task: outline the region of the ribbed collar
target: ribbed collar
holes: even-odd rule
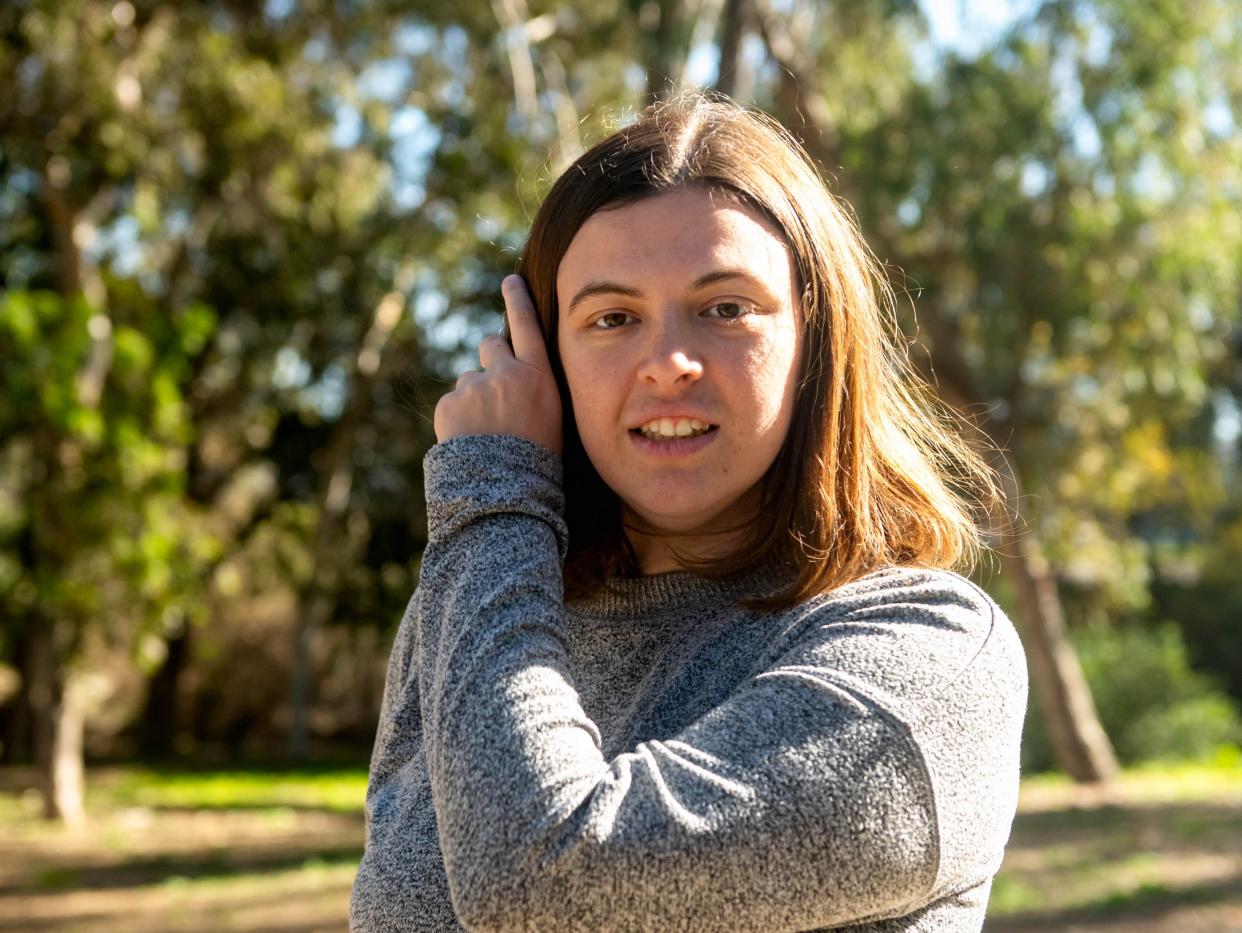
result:
[[[613,577],[602,591],[589,597],[574,600],[565,607],[570,614],[599,619],[639,621],[648,618],[655,619],[687,610],[706,611],[727,607],[743,596],[767,595],[792,580],[793,572],[774,558],[736,577],[725,580],[715,580],[684,571],[633,577]]]

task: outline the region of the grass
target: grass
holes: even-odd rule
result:
[[[366,781],[365,767],[288,770],[257,767],[204,770],[144,766],[94,769],[88,774],[88,826],[79,832],[40,821],[29,772],[0,772],[0,911],[19,928],[94,931],[122,929],[141,931],[342,930],[346,925],[349,892],[362,850],[362,812]]]
[[[1223,797],[1242,801],[1242,748],[1226,745],[1218,749],[1213,758],[1202,762],[1155,762],[1127,769],[1117,782],[1114,792],[1130,802],[1150,801],[1171,802]],[[1055,773],[1023,777],[1022,792],[1025,800],[1034,800],[1077,792],[1082,790],[1063,774]]]
[[[1023,780],[1018,816],[1002,868],[994,883],[987,930],[1095,930],[1242,931],[1242,755],[1227,747],[1208,763],[1152,764],[1128,770],[1109,788],[1078,787],[1062,775],[1038,775]]]
[[[361,813],[366,787],[366,769],[272,771],[268,770],[180,771],[135,768],[115,773],[107,783],[94,782],[88,794],[88,807],[92,809],[125,806],[138,806],[202,810],[237,809],[267,810],[316,809],[341,813]]]
[[[365,767],[328,767],[293,771],[256,767],[209,770],[138,766],[94,769],[89,773],[88,828],[77,832],[41,822],[29,772],[0,771],[0,913],[16,928],[98,931],[117,929],[145,931],[341,930],[345,926],[350,885],[361,853]],[[1004,864],[993,885],[987,931],[1063,930],[1214,931],[1242,930],[1242,755],[1227,750],[1210,763],[1153,765],[1128,771],[1108,790],[1079,787],[1055,774],[1024,779],[1019,812]]]

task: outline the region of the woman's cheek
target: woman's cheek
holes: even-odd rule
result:
[[[614,417],[615,403],[604,359],[572,351],[569,359],[561,358],[573,407],[575,422],[580,437],[590,453],[592,447],[597,447],[606,423]]]

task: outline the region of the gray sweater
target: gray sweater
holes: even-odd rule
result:
[[[541,445],[507,435],[457,437],[434,447],[424,460],[429,532],[418,586],[399,628],[390,663],[366,799],[366,848],[353,889],[350,928],[357,931],[507,930],[550,931],[978,931],[1015,811],[1027,680],[1022,648],[1008,619],[979,588],[951,572],[889,568],[778,614],[743,611],[738,596],[772,590],[786,578],[772,565],[723,584],[682,572],[619,580],[602,596],[564,603],[561,570],[567,542],[559,458]]]

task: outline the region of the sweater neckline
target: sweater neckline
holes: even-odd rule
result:
[[[791,581],[793,574],[780,560],[771,559],[727,579],[718,580],[698,575],[688,571],[676,571],[643,576],[612,577],[598,593],[569,602],[565,608],[573,614],[592,618],[637,621],[643,618],[657,618],[692,607],[701,610],[720,608],[733,604],[743,596],[767,595]]]

